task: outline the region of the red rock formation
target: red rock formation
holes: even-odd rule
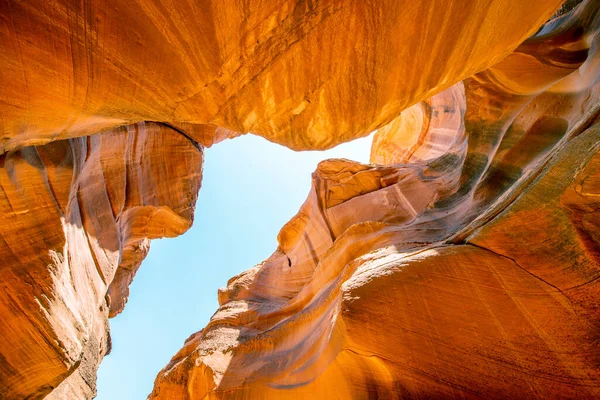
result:
[[[557,8],[561,0],[420,1],[270,1],[260,2],[140,0],[132,1],[0,1],[0,148],[2,292],[0,298],[0,392],[1,398],[91,398],[95,391],[95,370],[110,346],[106,319],[124,309],[129,285],[153,238],[179,235],[190,227],[202,170],[202,148],[249,131],[296,149],[322,149],[378,130],[372,151],[373,166],[338,159],[323,162],[313,176],[313,188],[300,212],[280,232],[278,250],[265,262],[231,280],[219,294],[220,308],[206,329],[192,336],[157,379],[152,399],[242,398],[558,397],[600,397],[598,295],[599,128],[597,124],[599,98],[599,4],[588,0],[571,12],[564,8],[536,34],[536,30]]]
[[[344,160],[324,161],[313,176],[313,188],[301,210],[279,233],[279,249],[265,262],[232,279],[219,295],[220,307],[205,329],[190,337],[184,347],[158,376],[151,399],[444,398],[600,398],[600,313],[597,305],[600,292],[600,238],[598,234],[600,201],[600,130],[599,118],[600,90],[599,46],[600,7],[589,0],[573,11],[553,20],[500,63],[415,106],[376,134],[371,158],[389,166],[368,166]]]
[[[121,311],[128,295],[128,285],[149,248],[149,239],[182,234],[191,226],[195,202],[201,179],[202,150],[187,138],[159,124],[141,123],[90,137],[57,141],[38,147],[27,147],[3,154],[0,159],[0,182],[2,193],[0,200],[0,253],[2,260],[2,289],[0,293],[0,358],[0,397],[7,399],[40,398],[58,386],[52,395],[58,399],[91,398],[95,391],[95,374],[102,357],[110,347],[106,318]]]
[[[111,127],[143,121],[180,122],[217,125],[241,132],[252,132],[295,149],[322,149],[365,135],[395,119],[404,108],[500,61],[550,17],[562,0],[550,0],[424,1],[416,2],[407,0],[347,1],[277,0],[242,2],[215,0],[139,0],[129,1],[17,0],[0,2],[0,58],[2,65],[0,101],[1,127],[0,148],[13,149],[20,146],[42,144],[54,139],[89,135]]]

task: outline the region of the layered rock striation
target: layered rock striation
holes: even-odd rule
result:
[[[91,399],[95,394],[95,370],[111,346],[107,319],[123,311],[130,284],[153,238],[178,236],[190,228],[201,179],[204,148],[247,131],[294,149],[323,149],[376,131],[369,166],[343,159],[320,163],[306,202],[279,234],[277,249],[269,259],[234,278],[219,293],[220,307],[206,328],[192,336],[156,379],[152,399],[356,398],[600,398],[599,301],[600,267],[600,6],[595,0],[569,1],[559,8],[561,0],[420,1],[271,1],[257,2],[149,0],[89,2],[20,0],[0,3],[0,207],[0,338],[0,398]]]
[[[206,328],[194,335],[158,376],[151,399],[444,398],[595,398],[600,396],[600,312],[598,300],[600,293],[600,185],[600,131],[599,6],[589,1],[551,21],[498,64],[406,110],[375,135],[371,160],[381,165],[364,165],[346,160],[325,160],[313,175],[313,188],[299,213],[280,231],[278,250],[263,263],[235,277],[219,293],[220,307]]]
[[[149,248],[149,239],[178,236],[190,227],[202,173],[202,149],[187,138],[160,124],[142,123],[88,137],[56,141],[43,146],[29,147],[7,152],[0,157],[0,208],[0,246],[1,264],[0,319],[0,397],[7,399],[41,398],[51,392],[55,399],[91,398],[95,393],[96,370],[103,356],[110,348],[107,318],[122,311],[128,294],[128,286]]]
[[[15,0],[0,3],[0,57],[2,64],[0,101],[1,125],[0,149],[12,149],[25,145],[36,145],[60,138],[89,135],[115,126],[147,121],[160,121],[165,123],[208,124],[240,132],[250,132],[295,149],[324,149],[367,134],[391,121],[405,108],[501,60],[543,24],[560,5],[561,0],[423,1],[417,2],[405,0],[349,1],[276,0],[243,2],[216,0],[137,0],[129,1]]]

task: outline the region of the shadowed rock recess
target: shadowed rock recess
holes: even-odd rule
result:
[[[154,238],[178,236],[190,228],[201,179],[204,148],[247,131],[294,149],[324,149],[375,131],[369,166],[344,159],[322,161],[313,175],[312,188],[299,212],[280,230],[277,249],[269,259],[231,279],[218,293],[220,306],[206,328],[192,335],[157,377],[150,399],[359,399],[444,398],[600,399],[600,5],[598,1],[523,0],[227,1],[195,0],[69,1],[0,0],[0,399],[92,399],[95,395],[96,369],[111,346],[107,320],[124,309],[130,284]]]

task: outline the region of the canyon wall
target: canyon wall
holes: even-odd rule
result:
[[[150,238],[179,236],[190,227],[202,173],[202,149],[185,137],[159,124],[141,123],[88,137],[55,141],[46,145],[7,152],[0,157],[1,216],[0,221],[2,290],[0,294],[0,334],[2,338],[0,372],[0,397],[8,399],[41,398],[60,385],[55,398],[91,398],[95,390],[96,370],[103,356],[111,348],[107,317],[121,312],[128,296],[128,286],[149,249]]]
[[[600,249],[600,124],[600,5],[594,0],[567,2],[557,13],[561,0],[411,1],[133,1],[0,1],[0,207],[0,284],[0,398],[88,399],[94,397],[97,366],[111,346],[107,319],[124,310],[130,284],[154,238],[178,236],[190,228],[201,179],[204,148],[249,131],[294,149],[323,149],[376,131],[369,166],[346,160],[327,160],[318,166],[306,203],[278,235],[279,247],[269,259],[234,278],[219,293],[220,307],[206,328],[192,336],[156,379],[152,399],[293,398],[600,397],[599,303]]]
[[[146,121],[158,121],[171,124],[209,124],[241,132],[250,132],[295,149],[323,149],[367,134],[396,118],[403,109],[501,60],[543,24],[561,4],[561,0],[418,1],[401,0],[352,1],[277,0],[257,1],[207,0],[133,0],[129,1],[17,0],[0,2],[0,57],[2,64],[0,103],[1,125],[0,150],[42,144],[52,140],[93,134],[111,127]]]
[[[374,136],[371,166],[341,159],[322,162],[313,176],[312,190],[298,214],[280,231],[278,250],[266,261],[232,279],[219,293],[220,308],[205,328],[191,337],[157,377],[151,399],[159,399],[468,398],[600,398],[600,278],[600,52],[600,10],[597,3],[588,2],[553,20],[501,62],[409,108]]]

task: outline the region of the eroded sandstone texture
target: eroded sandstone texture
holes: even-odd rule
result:
[[[40,398],[61,384],[53,394],[57,399],[91,398],[94,393],[96,370],[103,356],[110,347],[106,318],[120,312],[128,295],[128,286],[149,248],[149,238],[180,235],[191,226],[196,197],[200,186],[202,163],[202,150],[187,138],[164,126],[152,123],[140,123],[89,137],[55,141],[43,146],[29,147],[7,152],[0,157],[1,216],[0,223],[1,284],[0,299],[0,397],[8,399]]]
[[[363,165],[345,160],[325,160],[313,175],[313,189],[299,213],[280,231],[278,250],[263,263],[235,277],[218,293],[221,306],[206,328],[192,336],[157,378],[151,399],[478,398],[600,398],[600,131],[599,4],[589,1],[549,23],[499,63],[406,110],[375,135],[371,161],[384,165]]]
[[[600,398],[600,5],[596,0],[568,1],[559,10],[561,0],[413,1],[189,1],[149,0],[121,1],[0,1],[0,259],[0,399],[87,399],[94,396],[96,368],[110,347],[107,319],[123,310],[130,284],[153,238],[179,235],[191,226],[195,201],[201,183],[203,148],[248,131],[295,149],[323,149],[376,130],[369,166],[342,159],[324,161],[313,175],[313,187],[299,213],[280,231],[278,250],[263,263],[235,277],[219,293],[220,307],[207,327],[193,336],[157,377],[152,399],[476,398]]]
[[[0,149],[44,143],[52,139],[88,135],[110,127],[143,121],[215,125],[241,132],[251,132],[296,149],[322,149],[367,134],[395,118],[404,108],[501,60],[551,16],[562,0],[411,1],[407,0],[346,1],[284,0],[250,1],[210,0],[90,0],[3,0],[0,4],[0,58],[2,62],[0,105],[2,130]]]

